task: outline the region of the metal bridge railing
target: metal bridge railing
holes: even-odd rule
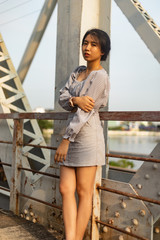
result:
[[[46,148],[52,150],[56,150],[56,147],[49,146],[45,146],[29,144],[23,144],[23,119],[32,119],[63,120],[67,120],[68,113],[64,112],[60,113],[53,112],[51,113],[18,113],[0,114],[0,119],[14,119],[14,127],[13,142],[6,141],[0,140],[0,144],[13,144],[13,155],[12,164],[1,162],[0,161],[0,165],[8,166],[12,168],[12,182],[10,186],[10,190],[1,186],[0,189],[5,191],[10,192],[10,207],[12,211],[18,215],[19,213],[19,207],[20,197],[27,198],[58,209],[62,210],[61,206],[43,201],[39,199],[28,196],[20,192],[20,183],[21,181],[19,172],[23,170],[28,171],[39,174],[54,178],[59,178],[58,175],[48,173],[22,167],[22,155],[21,150],[23,146],[30,146],[40,148]],[[142,237],[135,234],[131,232],[128,232],[113,225],[107,223],[100,220],[100,204],[94,205],[96,202],[101,201],[99,191],[106,191],[136,199],[160,205],[160,201],[129,193],[105,187],[100,185],[101,179],[96,179],[95,186],[94,197],[97,201],[93,201],[92,223],[92,227],[91,240],[97,240],[99,235],[99,231],[98,224],[100,224],[116,230],[123,233],[141,240],[147,240],[147,238]],[[132,121],[160,121],[160,112],[154,112],[100,112],[100,116],[101,120],[109,120]],[[111,154],[107,153],[106,156],[109,157],[113,157],[129,159],[151,162],[160,163],[160,159],[144,157],[140,157],[120,154]]]

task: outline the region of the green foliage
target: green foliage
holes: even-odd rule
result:
[[[134,167],[134,163],[131,161],[129,161],[125,159],[120,159],[122,160],[114,161],[110,161],[109,164],[110,166],[114,166],[124,168],[133,168]]]
[[[44,129],[52,129],[53,127],[53,121],[51,120],[38,120],[39,128],[40,126],[41,131]]]
[[[110,127],[112,126],[108,127],[108,130],[122,130],[122,128],[123,127],[119,126]]]

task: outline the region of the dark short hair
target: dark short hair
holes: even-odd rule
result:
[[[109,37],[107,33],[102,30],[98,29],[95,28],[95,29],[88,30],[85,34],[82,40],[82,46],[84,43],[84,41],[88,34],[89,35],[90,35],[98,38],[101,49],[101,52],[105,55],[102,55],[101,60],[101,61],[105,61],[108,55],[111,48],[110,38]]]

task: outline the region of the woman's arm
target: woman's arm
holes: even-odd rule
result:
[[[64,159],[64,161],[66,160],[66,156],[68,151],[70,141],[66,139],[63,139],[56,151],[54,158],[55,162],[63,162]]]
[[[80,97],[72,97],[73,106],[74,105],[75,105],[82,109],[83,111],[88,112],[92,110],[94,106],[94,101],[92,97],[88,96],[82,96]]]
[[[66,129],[66,131],[63,137],[66,139],[67,139],[73,143],[76,136],[82,127],[89,119],[95,111],[98,111],[101,106],[105,106],[107,104],[109,89],[109,84],[108,77],[107,73],[104,73],[96,72],[94,78],[93,78],[89,88],[86,90],[85,95],[91,97],[94,101],[94,107],[91,111],[87,112],[86,112],[79,108],[77,108],[77,110],[75,113],[73,118],[69,123]]]
[[[59,103],[65,110],[70,111],[74,110],[74,108],[78,106],[80,108],[84,111],[88,112],[92,110],[94,106],[94,101],[92,97],[87,96],[75,97],[70,94],[69,87],[72,83],[71,75],[69,79],[63,88],[60,91]],[[72,101],[73,105],[71,103]]]
[[[72,81],[72,74],[71,74],[68,80],[63,88],[61,89],[60,90],[59,105],[60,103],[61,107],[68,111],[72,111],[74,108],[75,107],[71,106],[69,101],[71,97],[72,98],[73,97],[70,93],[69,88],[72,83],[73,79]]]

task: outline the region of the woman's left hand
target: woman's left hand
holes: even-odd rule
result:
[[[57,150],[54,157],[55,162],[63,162],[64,159],[64,161],[66,160],[66,156],[68,151],[70,141],[66,139],[63,139],[58,148],[57,149]]]

